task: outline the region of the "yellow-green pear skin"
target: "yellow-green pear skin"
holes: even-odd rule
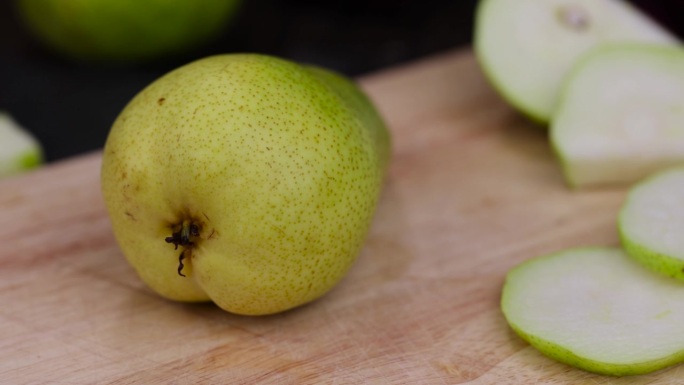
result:
[[[101,179],[103,193],[116,239],[128,261],[147,285],[164,297],[180,301],[212,301],[229,312],[248,315],[262,315],[280,312],[309,302],[325,294],[342,279],[355,260],[365,239],[375,210],[389,156],[389,135],[374,107],[353,82],[323,69],[307,67],[278,58],[254,54],[227,54],[198,60],[171,72],[149,85],[129,102],[113,124],[104,149]]]
[[[376,146],[376,155],[381,168],[384,170],[390,157],[390,138],[384,122],[373,106],[371,101],[356,84],[347,78],[336,73],[319,67],[308,67],[307,69],[316,77],[331,88],[352,110],[356,111],[360,119],[362,120],[369,131]]]

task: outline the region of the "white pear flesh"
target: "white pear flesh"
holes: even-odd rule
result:
[[[39,143],[28,131],[23,128],[7,113],[0,112],[0,178],[16,175],[36,167],[42,163],[43,156],[41,147]]]
[[[658,173],[648,178],[631,189],[619,215],[618,223],[622,244],[628,254],[647,267],[656,272],[679,279],[684,281],[684,199],[684,168],[676,168]]]
[[[619,0],[482,0],[477,9],[474,44],[476,53],[488,78],[508,102],[533,119],[546,123],[550,120],[557,105],[559,91],[566,76],[578,59],[590,50],[605,43],[624,42],[638,42],[676,44],[678,39],[638,10],[627,3]]]
[[[585,58],[570,77],[564,90],[560,107],[551,125],[551,141],[562,164],[567,182],[574,187],[583,187],[603,185],[625,185],[632,184],[657,171],[684,162],[684,49],[649,45],[617,45],[599,49]]]
[[[524,262],[508,273],[502,296],[502,310],[510,326],[525,340],[542,353],[556,360],[584,370],[606,375],[621,376],[649,373],[684,361],[684,283],[653,273],[630,258],[619,248],[571,248],[570,249]]]

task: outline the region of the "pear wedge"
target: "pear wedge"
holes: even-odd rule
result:
[[[562,95],[562,100],[551,125],[551,141],[563,167],[566,180],[573,187],[584,187],[607,185],[630,185],[657,171],[684,162],[684,48],[642,44],[620,44],[600,48],[585,57],[577,66],[569,77]]]
[[[624,42],[642,42],[664,44],[674,44],[678,41],[674,36],[638,10],[622,0],[484,0],[479,3],[476,16],[474,39],[474,47],[480,62],[488,78],[507,101],[534,120],[545,123],[550,121],[558,101],[558,95],[565,77],[579,58],[592,49],[605,43]]]
[[[8,114],[0,111],[0,178],[16,175],[39,166],[43,160],[43,154],[42,149],[39,143],[28,131],[23,128]]]

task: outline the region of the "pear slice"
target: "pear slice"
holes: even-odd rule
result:
[[[628,254],[647,267],[659,273],[679,279],[684,280],[684,199],[684,168],[674,168],[656,174],[646,179],[631,189],[618,217],[618,226],[623,246]]]
[[[556,360],[584,370],[606,375],[621,376],[649,373],[684,361],[684,284],[676,280],[656,274],[642,267],[618,248],[575,248],[524,262],[509,272],[503,290],[502,311],[513,330],[542,353]]]
[[[642,44],[621,44],[599,48],[586,56],[576,67],[564,88],[560,105],[551,125],[551,141],[563,166],[566,180],[574,187],[613,184],[631,184],[663,168],[684,162],[684,48]]]
[[[0,178],[14,175],[39,166],[42,162],[43,157],[41,147],[38,141],[27,131],[18,125],[10,115],[0,111]]]
[[[544,123],[549,121],[556,107],[558,96],[563,80],[576,61],[589,50],[603,43],[629,41],[670,44],[678,42],[675,37],[629,4],[620,0],[481,0],[477,10],[474,38],[474,47],[481,64],[490,81],[511,104],[533,119]]]

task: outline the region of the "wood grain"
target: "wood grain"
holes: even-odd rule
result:
[[[255,318],[231,315],[211,305],[184,305],[163,300],[144,287],[124,260],[114,240],[99,192],[99,152],[43,168],[33,173],[0,182],[0,380],[8,384],[139,384],[255,383],[280,384],[683,384],[680,366],[645,376],[617,379],[589,374],[547,359],[510,332],[499,310],[500,291],[506,271],[525,259],[575,245],[618,245],[614,217],[625,195],[622,189],[574,192],[566,188],[544,132],[514,113],[489,87],[470,51],[459,50],[359,79],[388,121],[394,138],[394,153],[390,171],[369,239],[351,273],[329,295],[307,306],[275,316]]]

